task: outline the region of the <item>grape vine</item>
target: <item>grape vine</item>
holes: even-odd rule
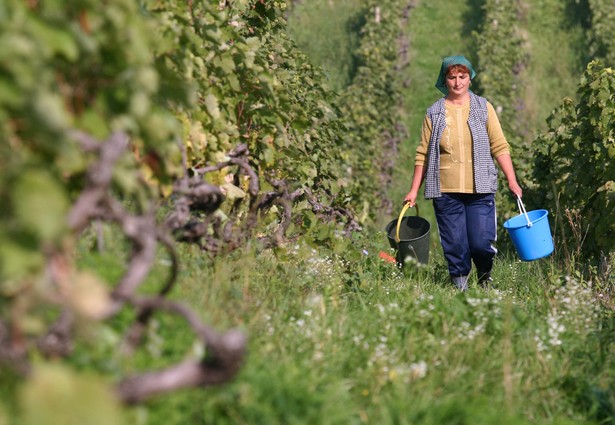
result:
[[[206,355],[199,359],[118,378],[113,391],[124,404],[140,403],[153,395],[184,387],[215,385],[232,379],[243,362],[246,336],[235,330],[220,333],[202,323],[194,310],[167,298],[177,282],[176,240],[195,244],[212,254],[236,249],[257,236],[263,247],[279,245],[300,236],[318,243],[334,243],[341,233],[359,229],[383,204],[375,183],[385,171],[386,144],[399,137],[399,75],[391,71],[397,65],[396,46],[401,30],[395,10],[401,1],[370,5],[363,36],[361,76],[342,100],[325,86],[322,72],[312,65],[285,34],[284,3],[258,0],[214,2],[130,1],[27,2],[8,0],[0,7],[0,52],[0,86],[0,195],[4,201],[0,216],[0,369],[35,379],[52,359],[65,359],[68,366],[77,340],[76,325],[107,323],[127,309],[134,313],[134,322],[123,330],[122,349],[129,353],[139,348],[153,312],[178,315],[188,324]],[[82,234],[103,223],[119,229],[129,248],[124,270],[118,281],[106,281],[93,269],[80,270],[74,253]],[[156,295],[142,295],[142,285],[151,271],[162,246],[171,264],[170,274]],[[354,105],[350,114],[343,109]]]
[[[613,248],[612,242],[615,235],[615,215],[612,210],[615,200],[615,168],[613,164],[615,154],[615,69],[604,67],[599,61],[591,61],[581,79],[577,93],[578,102],[567,97],[548,119],[549,129],[534,142],[536,153],[533,177],[544,198],[540,201],[556,214],[558,237],[566,249],[570,262],[588,258],[596,265],[601,257],[608,257]]]

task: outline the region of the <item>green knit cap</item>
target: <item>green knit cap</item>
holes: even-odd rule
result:
[[[470,71],[470,79],[472,80],[475,78],[476,74],[470,61],[465,58],[465,56],[459,55],[455,56],[450,56],[443,58],[443,59],[440,71],[435,87],[447,96],[448,90],[445,83],[446,72],[448,68],[452,65],[463,65],[467,67]]]

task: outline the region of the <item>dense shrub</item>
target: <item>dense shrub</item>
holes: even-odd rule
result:
[[[584,256],[597,259],[601,253],[607,254],[613,250],[613,241],[615,237],[615,119],[615,69],[606,67],[593,60],[588,66],[580,81],[577,103],[568,97],[553,113],[548,120],[549,130],[538,137],[533,144],[536,153],[533,176],[537,185],[537,196],[543,196],[539,203],[555,212],[557,236],[570,253],[581,252]]]

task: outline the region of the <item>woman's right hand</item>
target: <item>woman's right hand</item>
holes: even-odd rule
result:
[[[404,199],[404,203],[409,203],[410,205],[410,207],[414,207],[416,202],[417,194],[418,194],[417,191],[415,191],[411,190],[405,197]]]

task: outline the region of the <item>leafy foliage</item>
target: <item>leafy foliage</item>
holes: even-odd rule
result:
[[[378,207],[383,206],[386,212],[391,210],[391,202],[383,196],[389,186],[398,143],[406,132],[401,115],[402,93],[404,89],[404,80],[400,71],[403,67],[403,62],[398,55],[403,45],[400,37],[411,3],[406,0],[368,1],[365,23],[361,33],[361,42],[356,53],[358,66],[353,82],[342,94],[341,107],[348,115],[348,153],[352,166],[349,170],[353,179],[359,179],[361,185],[356,188],[363,193],[373,193],[379,201]],[[367,215],[371,211],[365,210],[362,215]],[[355,196],[361,196],[358,191]]]
[[[180,169],[179,150],[171,137],[179,132],[179,126],[171,113],[158,106],[166,101],[161,89],[153,58],[148,52],[151,47],[155,24],[145,19],[133,2],[120,0],[108,5],[85,1],[76,3],[48,2],[33,10],[22,1],[8,1],[0,17],[2,52],[11,57],[0,64],[0,138],[1,160],[0,192],[5,202],[1,212],[0,240],[3,252],[0,276],[4,282],[22,278],[41,264],[42,252],[61,248],[67,230],[66,221],[68,209],[78,190],[85,186],[85,172],[93,157],[82,150],[72,131],[84,131],[102,140],[115,131],[123,131],[133,136],[133,148],[137,155],[125,157],[114,170],[114,186],[127,197],[139,202],[151,198],[153,191],[140,183],[139,173],[148,163],[156,170],[168,173]],[[153,162],[155,158],[164,159],[157,164]]]
[[[615,122],[613,118],[615,111],[615,71],[611,68],[605,68],[597,61],[591,61],[581,79],[577,93],[579,99],[576,104],[569,98],[553,112],[548,121],[550,130],[542,135],[533,143],[536,153],[534,168],[534,178],[538,188],[537,192],[543,194],[542,202],[556,212],[556,218],[560,226],[560,237],[571,246],[582,244],[583,253],[596,259],[601,253],[608,254],[613,248],[612,242],[615,235],[615,216],[614,212],[615,192]],[[581,221],[571,223],[567,218],[566,212],[576,211],[575,217]]]
[[[218,6],[205,2],[190,4],[160,2],[155,4],[155,13],[164,18],[165,25],[161,32],[164,38],[157,46],[167,46],[167,50],[156,51],[158,62],[177,78],[186,77],[184,82],[193,85],[197,108],[180,108],[180,113],[188,140],[188,164],[194,167],[219,161],[221,153],[231,151],[239,141],[247,144],[260,175],[280,179],[292,178],[295,187],[325,185],[335,193],[339,192],[335,179],[331,177],[340,170],[335,168],[340,139],[333,136],[341,127],[335,108],[331,103],[332,93],[323,88],[321,75],[293,45],[286,35],[280,5],[275,2],[234,3],[228,10],[218,10]],[[319,155],[315,150],[316,146],[332,155]]]
[[[364,191],[380,169],[362,155],[350,155],[350,146],[379,144],[383,137],[363,138],[362,127],[350,138],[347,121],[362,120],[361,113],[344,118],[321,74],[295,46],[285,33],[284,2],[244,1],[211,3],[114,0],[103,4],[91,1],[30,3],[10,0],[0,8],[0,45],[4,59],[0,65],[0,194],[6,201],[0,214],[0,307],[0,365],[25,374],[31,369],[30,353],[66,358],[74,350],[75,324],[94,329],[128,305],[135,308],[137,326],[125,335],[131,346],[143,333],[143,327],[155,309],[182,315],[207,347],[207,361],[181,365],[167,372],[201,372],[209,368],[225,367],[220,344],[234,347],[236,354],[228,371],[200,381],[196,385],[218,384],[236,373],[243,345],[238,334],[218,335],[200,323],[194,312],[166,298],[177,276],[177,257],[165,231],[183,210],[159,224],[155,220],[160,204],[201,207],[193,216],[205,219],[200,235],[214,235],[226,243],[229,223],[249,232],[259,223],[259,234],[274,234],[279,244],[292,216],[291,236],[302,235],[321,244],[336,241],[342,226],[349,230],[359,228],[353,210],[358,204],[365,220],[374,214],[381,198],[377,191]],[[107,221],[117,225],[128,246],[125,269],[114,288],[94,270],[78,270],[74,256],[79,237],[97,221]],[[154,298],[135,293],[154,266],[159,242],[170,256],[171,276]],[[138,403],[157,391],[140,384],[155,381],[139,375],[121,381],[115,391],[125,403]],[[396,25],[381,42],[391,43],[401,29]],[[359,158],[365,162],[360,167],[352,163]],[[396,118],[385,116],[384,123],[394,122]],[[376,102],[363,94],[361,101]],[[61,376],[65,368],[53,371]],[[395,62],[394,54],[385,65]]]

